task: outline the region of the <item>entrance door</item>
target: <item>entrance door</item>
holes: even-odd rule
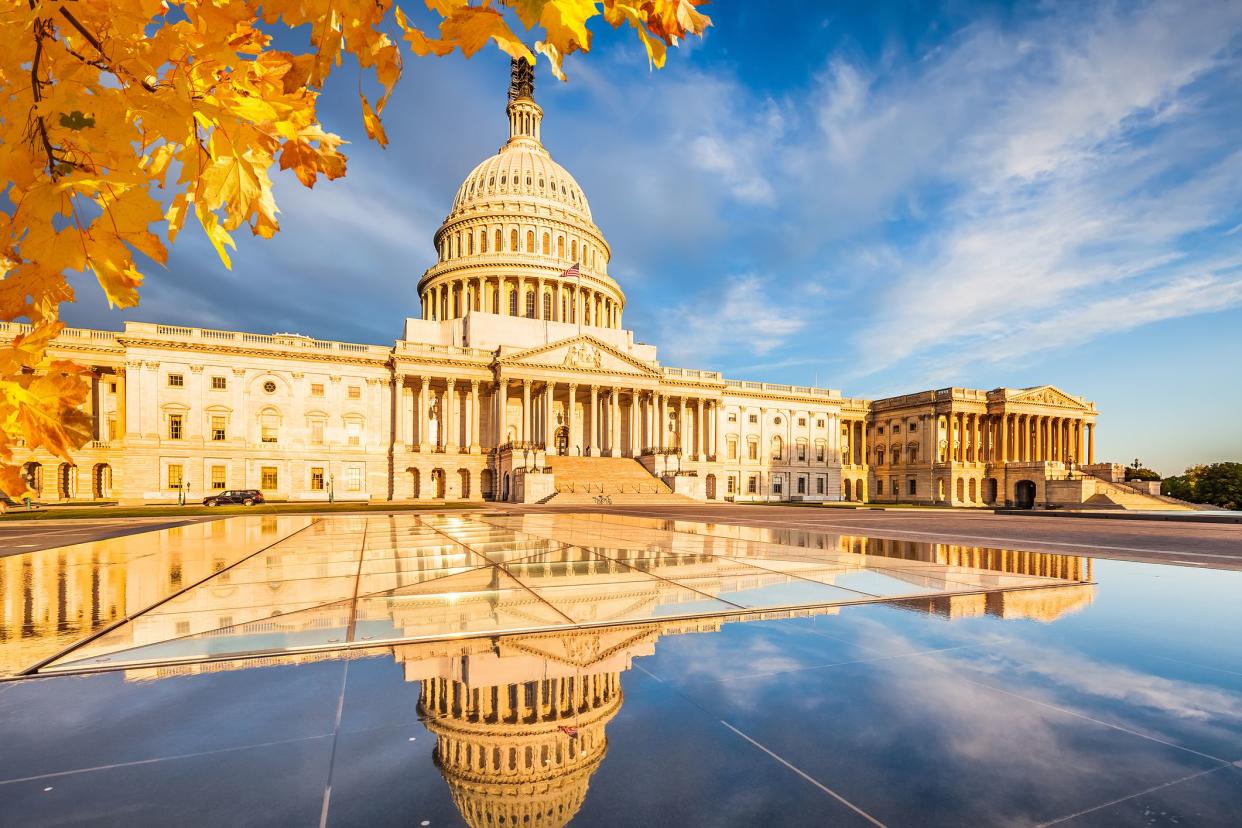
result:
[[[562,426],[556,430],[554,437],[555,443],[555,451],[558,456],[564,456],[568,455],[569,445],[569,433],[567,427]]]
[[[1020,508],[1029,509],[1034,507],[1036,495],[1036,485],[1033,481],[1027,480],[1022,480],[1017,483],[1015,489],[1015,507]]]

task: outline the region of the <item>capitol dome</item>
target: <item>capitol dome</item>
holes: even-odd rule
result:
[[[418,286],[425,320],[459,319],[471,311],[619,329],[625,294],[607,274],[611,249],[592,220],[588,200],[573,176],[555,161],[541,141],[542,110],[533,99],[533,68],[523,59],[512,61],[508,106],[509,139],[497,154],[485,159],[468,174],[456,193],[449,213],[433,238],[439,260],[425,272]]]

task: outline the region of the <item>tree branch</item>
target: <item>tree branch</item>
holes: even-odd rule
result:
[[[139,81],[128,72],[113,67],[104,51],[101,41],[87,30],[83,24],[64,6],[60,5],[57,10],[73,27],[101,56],[105,65],[101,66],[119,77],[123,74],[131,80],[138,82],[143,88],[150,92],[155,92],[157,87],[146,79]],[[100,66],[100,64],[92,61],[85,61],[91,65]]]

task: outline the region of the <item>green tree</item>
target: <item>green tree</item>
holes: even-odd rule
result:
[[[1242,462],[1222,462],[1203,466],[1197,466],[1187,469],[1185,474],[1164,479],[1162,486],[1163,494],[1191,502],[1208,504],[1231,510],[1242,509]]]
[[[1146,481],[1157,481],[1162,478],[1158,473],[1150,469],[1143,467],[1128,467],[1125,472],[1125,480],[1129,481],[1133,480]]]

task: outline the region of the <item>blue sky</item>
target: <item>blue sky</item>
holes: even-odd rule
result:
[[[613,251],[611,271],[627,293],[626,326],[659,347],[664,364],[719,369],[731,378],[826,385],[853,396],[879,396],[952,385],[986,388],[1052,383],[1094,400],[1102,412],[1096,458],[1142,461],[1170,475],[1193,463],[1242,459],[1242,80],[1242,4],[1231,2],[972,4],[811,3],[771,20],[771,4],[733,1],[709,6],[715,25],[703,40],[671,52],[665,70],[650,73],[638,42],[598,26],[594,52],[568,59],[569,83],[558,83],[540,65],[536,97],[545,109],[544,143],[578,180]],[[97,288],[79,281],[79,302],[64,313],[72,324],[117,328],[125,318],[383,343],[398,336],[404,316],[419,314],[415,284],[434,256],[430,240],[463,176],[504,141],[507,56],[489,49],[470,59],[408,57],[405,75],[385,114],[387,151],[367,142],[360,127],[357,68],[346,65],[333,77],[320,108],[326,127],[350,139],[348,177],[304,191],[288,173],[276,176],[282,229],[274,240],[241,239],[229,273],[193,227],[179,237],[167,270],[151,267],[140,308],[109,312]]]

